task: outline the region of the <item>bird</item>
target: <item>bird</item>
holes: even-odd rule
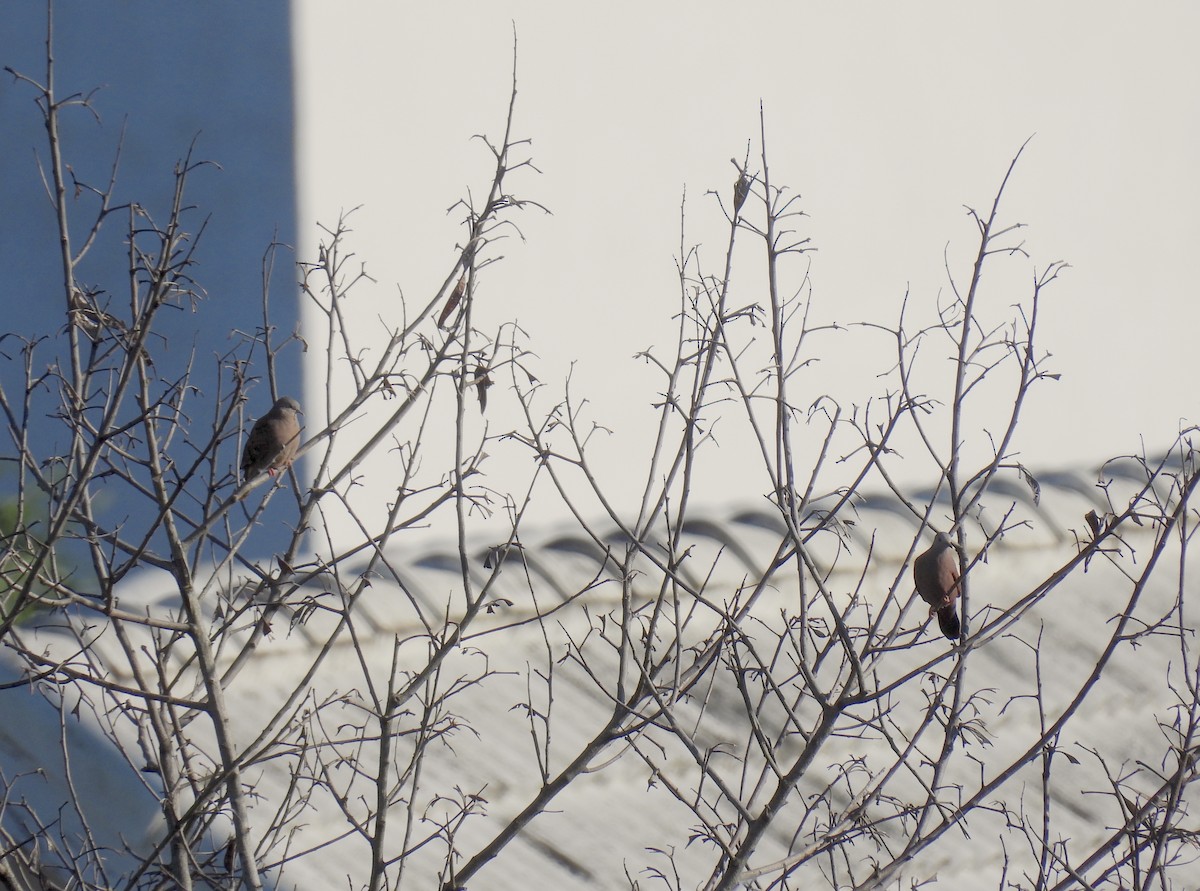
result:
[[[277,399],[271,409],[255,422],[246,440],[241,461],[242,481],[246,482],[265,471],[271,476],[290,465],[296,455],[300,438],[300,428],[298,417],[302,410],[298,402],[292,397],[285,396]]]
[[[960,622],[955,603],[959,593],[959,566],[954,544],[946,533],[939,532],[930,548],[916,558],[913,565],[914,580],[917,592],[930,607],[930,616],[936,614],[941,631],[945,637],[951,640],[957,640],[960,634]]]

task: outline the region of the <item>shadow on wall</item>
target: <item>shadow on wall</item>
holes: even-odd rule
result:
[[[134,870],[163,834],[157,774],[140,774],[113,745],[98,734],[94,715],[79,713],[90,708],[79,702],[76,689],[29,685],[27,673],[5,653],[0,652],[0,746],[4,758],[0,781],[0,826],[8,836],[3,847],[17,844],[30,861],[39,865],[42,875],[60,887],[71,887],[74,863],[86,861],[83,853],[95,847],[104,852],[109,881]],[[54,846],[47,846],[43,822],[56,819],[58,823]],[[27,840],[36,836],[41,838],[36,855]],[[60,691],[76,701],[60,701]],[[15,868],[14,858],[6,858],[6,865]]]

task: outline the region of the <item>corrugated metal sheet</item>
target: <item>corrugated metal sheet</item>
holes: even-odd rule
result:
[[[620,606],[622,589],[606,551],[623,554],[626,536],[614,529],[597,539],[555,530],[521,536],[521,547],[497,553],[494,541],[473,544],[467,568],[491,604],[440,668],[435,683],[454,692],[433,715],[440,735],[427,749],[416,794],[392,809],[395,833],[410,819],[417,840],[468,800],[474,812],[454,838],[460,858],[470,858],[610,721],[618,669],[610,612]],[[241,745],[250,746],[322,647],[328,652],[307,690],[309,704],[330,702],[308,736],[250,766],[245,780],[255,787],[254,816],[264,820],[303,776],[310,795],[287,860],[274,874],[283,888],[322,889],[362,881],[368,851],[322,783],[340,785],[348,808],[362,814],[375,793],[365,778],[375,757],[367,682],[385,685],[394,658],[402,676],[423,666],[432,643],[423,623],[462,609],[461,563],[452,544],[408,554],[400,542],[355,601],[350,624],[336,634],[344,592],[358,590],[366,562],[289,597],[290,608],[272,620],[272,632],[227,687],[234,728]],[[943,816],[1037,743],[1040,725],[1068,707],[1088,678],[1129,598],[1149,536],[1134,537],[1116,565],[1100,557],[1065,579],[1029,612],[1016,617],[1013,604],[1074,557],[1084,512],[1105,506],[1093,474],[1042,475],[1040,503],[1025,485],[994,489],[979,520],[985,530],[1010,506],[1030,523],[997,543],[971,571],[972,630],[1002,620],[969,656],[965,686],[971,730],[960,739],[942,781]],[[669,704],[669,715],[639,734],[613,743],[469,885],[473,889],[661,887],[655,869],[685,888],[702,886],[715,861],[713,847],[696,837],[697,816],[668,789],[693,797],[708,786],[678,732],[681,728],[734,788],[749,798],[764,756],[747,746],[749,718],[737,671],[728,662]],[[802,777],[755,854],[751,867],[790,857],[840,821],[870,774],[887,768],[927,714],[928,701],[953,665],[949,644],[927,628],[924,604],[913,605],[907,564],[918,524],[894,496],[870,496],[854,501],[854,524],[816,536],[811,553],[828,574],[829,592],[859,628],[883,612],[901,620],[915,646],[868,659],[873,687],[898,686],[879,703],[854,707]],[[1169,740],[1174,698],[1166,683],[1186,664],[1179,637],[1160,632],[1121,645],[1089,701],[1059,737],[1049,804],[1063,854],[1076,860],[1123,821],[1110,777],[1124,776],[1128,795],[1150,792]],[[1041,820],[1040,761],[1036,757],[944,837],[915,855],[888,887],[999,888],[1002,879],[1021,888],[1035,859],[1018,828]],[[692,520],[684,527],[682,576],[713,604],[741,604],[779,550],[784,528],[771,506],[750,506]],[[936,725],[925,732],[884,795],[859,803],[859,828],[891,814],[867,839],[849,826],[844,857],[818,856],[797,869],[786,887],[847,887],[903,848],[913,824],[904,809],[921,801],[943,738]],[[780,702],[809,727],[820,711],[792,671],[776,664],[781,701],[765,700],[755,717],[783,763],[803,745]],[[743,625],[742,648],[757,647],[765,659],[799,602],[795,573],[772,578]],[[1131,632],[1172,612],[1180,584],[1167,567],[1142,593]],[[697,610],[669,663],[683,672],[720,623],[711,611]],[[124,609],[171,610],[170,584],[151,575],[129,585],[121,598]],[[436,887],[445,845],[433,842],[409,856],[404,887]],[[645,559],[632,587],[648,614],[663,578]],[[415,714],[403,720],[394,744],[401,765],[414,751]],[[99,628],[96,650],[120,677],[122,659]],[[1104,468],[1114,487],[1138,478],[1119,462]],[[663,623],[695,608],[692,600],[672,596]],[[48,627],[36,633],[50,647],[63,646],[61,636]],[[828,680],[836,671],[832,657],[813,671]],[[719,808],[709,819],[720,823],[732,816]],[[9,751],[5,771],[22,770]],[[1195,630],[1185,615],[1185,642]],[[332,766],[321,776],[317,756]]]

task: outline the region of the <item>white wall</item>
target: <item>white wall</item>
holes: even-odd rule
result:
[[[530,211],[519,217],[527,240],[504,244],[505,260],[481,277],[477,318],[485,328],[516,317],[540,356],[540,378],[560,390],[574,360],[573,391],[592,400],[595,418],[613,430],[600,464],[633,503],[629,455],[646,453],[657,380],[632,354],[650,345],[669,346],[677,304],[680,200],[687,189],[688,243],[704,242],[707,270],[719,274],[726,231],[707,189],[731,190],[731,158],[758,144],[758,104],[764,102],[773,176],[803,194],[801,233],[813,237],[812,275],[815,322],[894,321],[904,291],[927,319],[948,292],[943,249],[963,275],[975,233],[962,205],[986,209],[1016,149],[1034,133],[1006,196],[1007,220],[1029,224],[1022,237],[1038,268],[1061,258],[1072,265],[1043,305],[1042,341],[1062,379],[1032,396],[1017,446],[1030,466],[1088,466],[1113,454],[1166,447],[1181,420],[1195,413],[1189,361],[1200,309],[1193,296],[1191,256],[1198,239],[1200,121],[1191,111],[1200,81],[1193,48],[1200,8],[1177,2],[1142,11],[1120,3],[892,4],[760,3],[732,13],[726,3],[509,3],[424,4],[357,3],[331,14],[324,3],[296,3],[301,254],[314,255],[318,222],[356,205],[353,246],[379,283],[360,319],[368,327],[395,308],[397,287],[415,302],[434,292],[449,272],[461,230],[446,209],[471,186],[478,196],[491,172],[490,158],[472,134],[501,135],[510,82],[513,27],[519,36],[517,135],[533,139],[532,158],[544,174],[514,177],[514,188],[554,210],[549,219]],[[826,352],[829,385],[848,405],[879,389],[872,376],[889,366],[888,345],[860,331],[833,339]],[[743,474],[733,446],[725,446],[730,495],[763,489],[761,474]],[[1023,271],[988,297],[1002,317],[1028,279]],[[735,277],[759,265],[762,248],[744,236],[735,259]]]

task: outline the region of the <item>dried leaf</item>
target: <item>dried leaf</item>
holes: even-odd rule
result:
[[[1024,480],[1031,490],[1035,506],[1040,505],[1040,498],[1041,488],[1040,484],[1032,474],[1022,465],[1018,464],[1018,469]]]
[[[464,272],[457,283],[437,321],[438,327],[444,328],[448,319],[457,307],[465,294],[466,288],[466,273]]]
[[[515,541],[489,547],[485,553],[483,564],[485,569],[490,569],[501,564],[507,557],[510,549],[524,550],[520,542]]]
[[[734,190],[734,215],[736,216],[740,211],[749,193],[751,181],[743,171],[739,176],[735,183]]]
[[[474,382],[480,404],[481,413],[485,412],[487,407],[487,391],[493,384],[488,373],[487,367],[483,365],[477,365],[475,371],[475,378]]]

